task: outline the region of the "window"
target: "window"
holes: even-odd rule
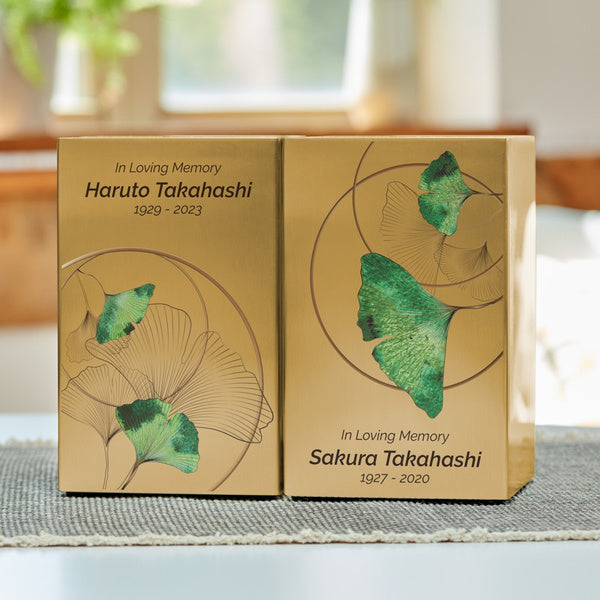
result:
[[[372,119],[396,120],[410,109],[413,57],[411,0],[188,0],[180,0],[132,15],[127,25],[140,39],[140,51],[123,62],[125,77],[106,78],[106,70],[95,67],[87,49],[62,39],[55,79],[52,128],[63,133],[80,133],[110,126],[114,132],[186,132],[193,130],[208,133],[264,133],[349,131],[372,126]]]
[[[165,6],[161,15],[161,107],[169,112],[180,112],[339,108],[347,105],[352,84],[352,68],[350,57],[346,50],[349,45],[349,26],[352,22],[351,0],[204,0],[191,6]]]

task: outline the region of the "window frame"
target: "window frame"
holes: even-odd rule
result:
[[[184,95],[170,99],[163,89],[159,90],[159,105],[163,113],[175,115],[217,113],[293,113],[336,112],[349,110],[365,87],[366,81],[366,58],[368,51],[365,42],[368,38],[368,28],[370,24],[369,0],[349,0],[349,9],[341,88],[337,91],[322,92],[316,91],[275,93],[271,92],[192,93],[188,95],[189,100],[183,100]]]
[[[124,59],[123,68],[126,87],[117,101],[105,103],[97,99],[95,106],[90,106],[89,90],[80,98],[74,97],[61,100],[68,110],[52,112],[48,131],[63,134],[78,134],[101,129],[110,133],[187,133],[191,130],[204,133],[326,133],[352,130],[352,112],[367,92],[371,17],[370,0],[351,0],[342,89],[341,94],[290,94],[284,103],[256,96],[251,102],[243,98],[236,102],[217,102],[210,98],[196,108],[189,107],[185,110],[170,110],[161,103],[160,42],[160,8],[153,8],[130,15],[126,25],[140,39],[140,50],[133,56]],[[101,68],[86,78],[94,83],[96,92],[101,88],[102,74]]]

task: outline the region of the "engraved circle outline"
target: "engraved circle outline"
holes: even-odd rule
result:
[[[135,252],[157,256],[176,267],[185,274],[183,270],[174,263],[178,262],[192,269],[204,277],[218,289],[231,303],[243,322],[252,343],[258,368],[258,379],[264,402],[267,402],[264,393],[264,375],[262,358],[254,332],[244,312],[230,293],[213,277],[188,260],[166,252],[140,247],[113,247],[84,254],[61,265],[62,270],[66,269],[83,261],[73,272],[69,274],[61,286],[62,290],[78,269],[97,257],[109,254],[125,252]],[[230,477],[240,464],[251,446],[252,442],[244,442],[245,446],[230,468],[225,474],[209,491],[212,492],[216,490]],[[262,412],[262,404],[253,429],[256,433]]]
[[[321,236],[329,219],[341,203],[349,196],[353,198],[356,188],[366,182],[388,172],[404,168],[427,167],[430,163],[416,162],[390,166],[374,172],[358,180],[356,175],[352,186],[345,191],[333,204],[323,220],[316,235],[312,250],[309,271],[311,298],[315,315],[326,338],[332,347],[343,360],[358,373],[377,384],[395,390],[407,392],[397,385],[380,380],[364,371],[350,360],[336,344],[326,328],[321,315],[316,298],[314,280],[315,259]],[[481,369],[468,377],[457,382],[443,386],[443,390],[449,390],[467,383],[478,377],[491,368],[503,357],[503,349],[495,358]],[[478,179],[461,171],[463,175],[482,186],[491,195],[503,203],[498,194]],[[361,158],[356,173],[357,174],[366,153],[372,145],[371,142]],[[358,233],[366,247],[368,248],[359,226],[357,225]]]

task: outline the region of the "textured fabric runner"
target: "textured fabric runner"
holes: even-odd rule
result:
[[[600,430],[542,430],[538,435],[535,479],[509,501],[498,502],[376,500],[227,499],[167,496],[118,496],[66,495],[57,491],[57,453],[55,447],[10,443],[0,448],[0,546],[107,545],[166,545],[367,542],[515,541],[522,540],[600,540]]]

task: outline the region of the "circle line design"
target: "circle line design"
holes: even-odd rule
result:
[[[390,166],[376,171],[357,180],[358,172],[365,156],[373,144],[372,141],[362,155],[355,173],[353,185],[344,192],[333,204],[325,216],[317,232],[313,246],[310,262],[310,286],[311,299],[315,315],[322,331],[332,347],[344,362],[357,372],[368,379],[384,387],[406,393],[406,391],[394,384],[383,381],[367,373],[351,361],[342,351],[334,341],[326,327],[319,309],[315,291],[314,273],[317,250],[325,227],[334,212],[338,207],[350,194],[353,202],[356,188],[364,183],[385,173],[406,168],[427,167],[430,163],[417,162]],[[494,366],[503,355],[505,351],[501,351],[493,360],[474,374],[462,380],[443,386],[444,390],[452,389],[469,382],[478,377]],[[504,203],[499,194],[492,191],[489,187],[479,180],[461,171],[467,177],[478,183],[502,204]],[[354,203],[353,212],[359,235],[369,251],[369,247],[358,225]]]
[[[114,247],[84,254],[61,265],[61,269],[66,269],[83,261],[79,268],[83,266],[93,259],[105,255],[124,252],[136,252],[161,257],[171,264],[175,261],[185,265],[203,276],[219,290],[231,303],[243,322],[251,341],[255,355],[258,371],[258,380],[260,388],[263,393],[263,402],[268,404],[264,394],[264,374],[262,358],[256,337],[249,321],[242,309],[230,293],[213,277],[193,263],[185,259],[169,253],[157,250],[140,247]],[[209,491],[215,491],[233,474],[247,453],[252,442],[245,442],[244,447],[228,471]],[[258,413],[254,429],[256,433],[262,412],[262,403],[261,409]],[[78,269],[69,274],[61,286],[62,289]]]

